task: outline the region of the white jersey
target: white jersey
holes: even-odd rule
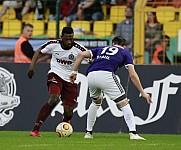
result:
[[[72,48],[71,48],[68,50],[63,49],[61,46],[61,39],[57,40],[51,40],[42,45],[41,48],[42,49],[41,52],[44,53],[51,53],[52,55],[51,61],[50,64],[50,69],[48,73],[54,73],[58,75],[59,77],[68,82],[70,82],[70,80],[69,78],[73,69],[73,66],[75,62],[77,56],[80,52],[88,50],[84,47],[84,46],[76,42],[74,42]]]

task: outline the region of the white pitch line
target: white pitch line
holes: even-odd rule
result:
[[[23,144],[18,146],[23,147],[28,147],[41,146],[50,146],[54,144]]]
[[[146,146],[145,145],[151,146],[155,146],[164,145],[162,144],[164,143],[160,143],[154,144],[155,143],[151,144],[129,144],[132,145],[142,145]],[[175,146],[175,144],[163,144],[169,146]]]
[[[46,147],[54,145],[55,144],[22,144],[20,145],[18,146],[20,147]],[[111,147],[115,145],[111,144],[97,144],[95,145],[91,145],[94,147],[100,147],[98,146],[105,147]],[[78,144],[69,144],[66,146],[74,146],[79,144],[81,143],[76,143]],[[56,144],[57,145],[64,145],[62,144]]]

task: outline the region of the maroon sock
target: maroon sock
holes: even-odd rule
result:
[[[73,115],[73,112],[69,112],[69,114],[67,118],[66,115],[63,114],[62,118],[62,122],[65,122],[70,123],[70,121]]]
[[[47,118],[50,114],[54,107],[50,105],[47,103],[41,108],[41,109],[37,118],[36,122],[34,126],[33,131],[38,130],[38,132],[42,123],[43,125],[43,123]]]
[[[63,116],[62,121],[63,122],[69,122],[71,120],[69,119],[68,119]]]

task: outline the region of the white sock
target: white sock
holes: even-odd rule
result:
[[[129,131],[136,131],[136,128],[134,115],[132,110],[129,104],[128,104],[124,106],[120,109],[123,111],[125,121],[129,129]]]
[[[88,131],[92,131],[93,129],[94,124],[95,124],[96,119],[97,115],[96,117],[97,113],[97,111],[100,106],[95,105],[95,104],[96,103],[92,102],[89,107],[87,118],[87,126],[86,130]]]

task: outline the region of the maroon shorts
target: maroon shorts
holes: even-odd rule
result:
[[[74,107],[77,102],[77,84],[73,84],[69,82],[65,81],[62,79],[57,75],[53,73],[49,73],[47,77],[48,92],[50,96],[52,94],[57,94],[61,96],[61,99],[63,103],[63,105],[68,105]]]

